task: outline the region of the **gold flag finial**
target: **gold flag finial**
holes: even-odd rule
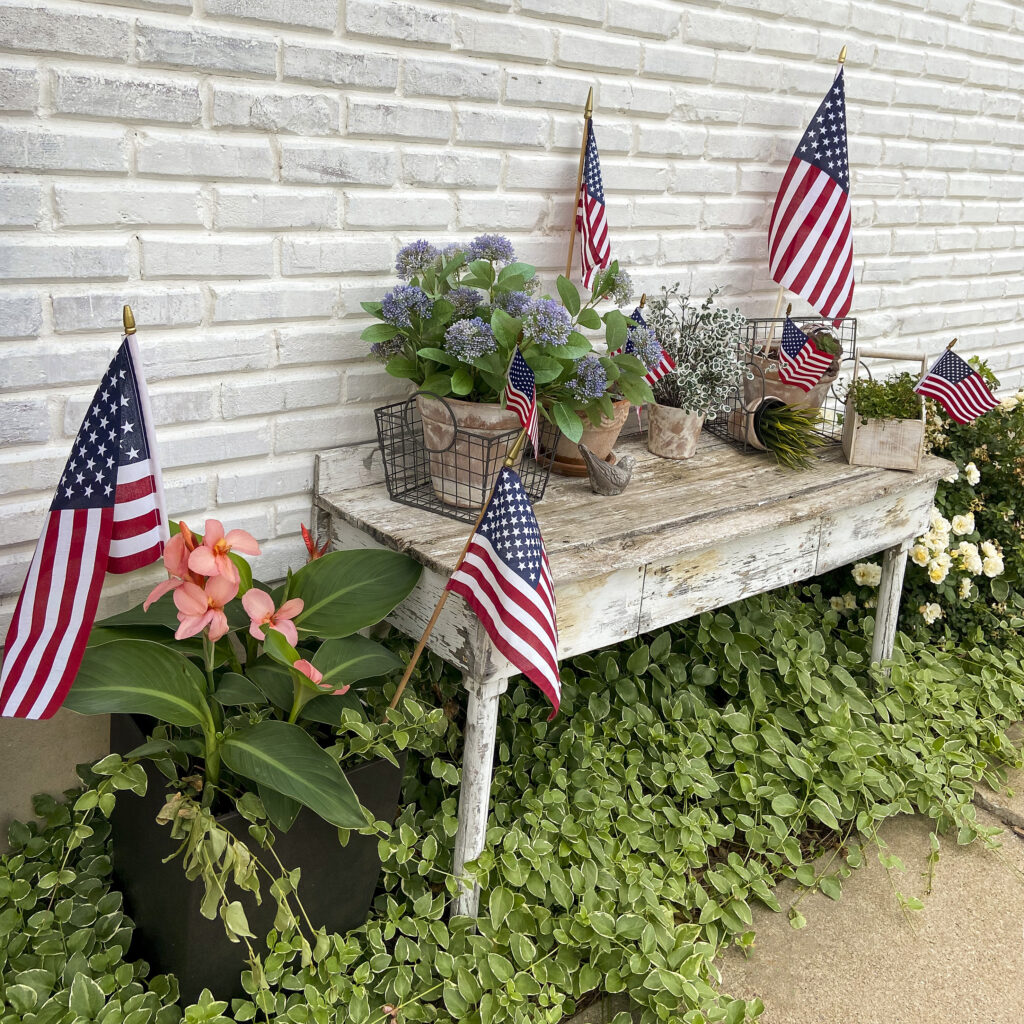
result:
[[[126,304],[123,308],[123,324],[125,336],[136,334],[136,324],[134,316],[130,306]]]
[[[644,308],[647,298],[646,293],[643,293],[640,300],[639,304],[639,308]]]
[[[790,317],[792,310],[792,305],[790,302],[787,306],[786,313],[786,317]]]
[[[945,351],[949,351],[953,349],[953,347],[957,344],[958,338],[955,336],[947,346]]]
[[[844,44],[839,54],[838,59],[838,63],[842,66],[845,62],[847,54],[847,46]]]
[[[584,116],[584,120],[589,120],[592,118],[593,110],[593,87],[590,87],[585,107]]]

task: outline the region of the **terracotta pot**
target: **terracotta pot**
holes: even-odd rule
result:
[[[662,457],[681,460],[690,458],[695,454],[699,437],[704,421],[704,415],[656,404],[649,407],[648,420],[648,448],[652,453]]]
[[[763,376],[763,397],[777,399],[785,404],[799,408],[821,408],[831,386],[838,376],[839,369],[838,358],[819,382],[806,392],[800,387],[783,383],[778,377],[778,360],[756,355],[750,360],[754,369],[754,379],[744,381],[744,403],[748,409],[753,407],[762,399],[762,374]],[[767,368],[772,365],[776,367],[773,371]]]
[[[424,395],[417,395],[416,402],[422,425],[432,486],[437,497],[446,504],[461,508],[480,508],[488,498],[505,459],[521,428],[516,414],[493,403],[473,403],[450,398],[442,400]],[[509,435],[507,443],[490,443],[503,435]]]
[[[594,427],[584,412],[577,412],[584,425],[581,441],[598,459],[607,461],[624,426],[631,407],[628,400],[620,399],[613,402],[614,418],[603,418],[600,427]],[[552,467],[553,471],[562,475],[575,476],[587,475],[586,464],[579,452],[578,444],[568,440],[564,435],[560,435]]]

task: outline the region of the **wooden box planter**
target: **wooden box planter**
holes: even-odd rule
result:
[[[855,411],[850,400],[846,402],[843,424],[842,443],[843,452],[849,464],[854,465],[916,472],[919,468],[924,449],[925,422],[925,405],[922,397],[920,405],[920,415],[912,419],[866,419]],[[854,369],[854,381],[858,378],[860,357],[906,360],[907,354],[890,351],[866,350],[857,354]],[[926,359],[922,358],[922,375],[927,369]]]
[[[155,818],[166,800],[165,779],[149,762],[144,762],[148,779],[147,794],[141,798],[122,792],[112,817],[112,854],[114,879],[125,896],[126,911],[136,925],[129,956],[148,960],[154,973],[174,973],[179,981],[183,1006],[195,1001],[204,988],[210,988],[217,999],[247,998],[240,980],[247,953],[244,943],[230,943],[220,919],[210,921],[198,912],[203,891],[201,882],[187,880],[179,858],[163,863],[180,844],[170,838],[170,827],[156,824]],[[377,838],[352,832],[345,848],[338,843],[337,829],[304,807],[287,833],[277,833],[274,848],[285,867],[302,869],[298,893],[315,926],[325,926],[329,932],[344,933],[364,923],[381,872]],[[398,812],[403,770],[383,760],[375,760],[346,773],[360,801],[377,819],[393,821]],[[257,949],[265,951],[265,937],[273,925],[277,905],[269,893],[269,879],[263,879],[263,904],[257,905],[251,893],[237,892],[256,938],[251,940]],[[124,754],[144,742],[144,732],[132,715],[111,716],[111,749]],[[217,817],[221,825],[248,842],[248,822],[233,811]]]

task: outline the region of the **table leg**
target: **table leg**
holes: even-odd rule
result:
[[[490,804],[499,698],[507,686],[507,679],[492,679],[482,682],[465,677],[464,684],[469,693],[468,701],[457,831],[454,856],[454,875],[461,876],[465,864],[479,856],[484,847]],[[453,915],[476,917],[479,899],[479,886],[463,887],[453,902]]]
[[[886,549],[883,555],[880,583],[878,589],[874,631],[871,656],[872,662],[878,663],[891,657],[893,652],[904,577],[910,541],[905,542]]]

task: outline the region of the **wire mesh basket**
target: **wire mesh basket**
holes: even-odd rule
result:
[[[459,425],[454,406],[465,406],[470,403],[452,402],[421,391],[404,401],[375,409],[375,416],[386,484],[391,500],[464,522],[473,523],[490,494],[497,476],[522,430],[517,424],[512,428]],[[515,467],[530,500],[534,503],[542,499],[547,485],[552,458],[559,439],[559,430],[541,416],[539,420],[539,453],[527,442]]]
[[[737,344],[749,372],[747,378],[727,403],[727,408],[705,423],[705,430],[731,443],[744,452],[765,451],[757,432],[759,417],[767,404],[773,402],[805,408],[819,407],[822,415],[816,431],[823,445],[841,444],[845,392],[852,376],[856,351],[856,318],[846,318],[836,323],[813,317],[791,317],[792,321],[805,333],[824,327],[841,345],[842,351],[820,382],[808,392],[779,380],[777,355],[785,318],[748,318]]]

